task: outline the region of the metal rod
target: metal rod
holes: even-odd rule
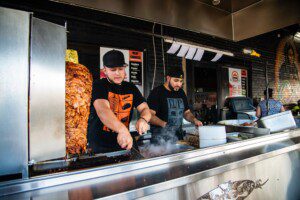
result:
[[[267,115],[269,115],[269,89],[268,74],[268,68],[267,70],[268,65],[268,61],[266,61],[265,66],[265,77],[266,81],[265,79],[266,89],[266,101]]]

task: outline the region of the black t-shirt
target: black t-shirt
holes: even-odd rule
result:
[[[155,88],[151,91],[149,96],[147,100],[147,102],[150,108],[156,112],[156,116],[161,119],[161,120],[166,121],[169,126],[179,126],[182,124],[183,116],[184,112],[189,109],[189,108],[186,95],[182,89],[178,91],[170,91],[165,88],[164,85],[162,85]],[[151,125],[151,127],[156,127],[153,125]]]
[[[88,131],[87,137],[90,149],[91,148],[96,152],[97,147],[99,147],[119,149],[120,147],[117,142],[117,134],[104,125],[99,118],[97,114],[93,104],[95,100],[100,99],[105,99],[109,101],[111,109],[118,119],[128,128],[132,115],[133,107],[138,107],[142,103],[146,101],[134,84],[127,82],[123,81],[121,85],[114,84],[110,83],[107,79],[102,79],[94,82],[93,87],[91,105],[91,110],[89,118]]]

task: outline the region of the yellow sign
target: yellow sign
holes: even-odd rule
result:
[[[77,64],[79,64],[78,58],[78,54],[76,50],[68,49],[67,48],[66,53],[65,61],[70,62]]]

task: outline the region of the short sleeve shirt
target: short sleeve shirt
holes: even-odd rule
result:
[[[119,147],[117,140],[117,134],[104,125],[98,116],[95,109],[93,104],[95,100],[100,99],[104,99],[109,101],[110,108],[119,120],[128,128],[131,120],[133,108],[138,106],[145,101],[144,97],[142,95],[135,85],[131,83],[123,81],[121,85],[111,83],[106,79],[102,79],[94,82],[93,87],[91,105],[91,110],[89,118],[88,131],[88,142],[91,147],[95,145],[100,145],[104,147],[111,148]]]
[[[189,109],[188,103],[186,95],[182,89],[178,91],[170,91],[165,88],[163,84],[153,89],[150,94],[147,100],[147,102],[150,108],[156,112],[156,116],[162,120],[167,122],[168,125],[173,126],[179,126],[182,124],[183,116],[184,112]],[[154,127],[156,126],[151,125]]]
[[[261,108],[261,117],[268,116],[266,115],[271,115],[275,114],[280,113],[282,105],[283,104],[279,101],[273,99],[269,99],[268,103],[269,105],[269,112],[267,112],[267,104],[266,100],[261,101],[258,106]]]

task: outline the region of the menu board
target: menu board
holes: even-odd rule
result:
[[[129,50],[129,74],[130,74],[129,78],[130,82],[131,82],[137,85],[142,85],[142,52]]]
[[[247,71],[246,69],[242,69],[241,72],[241,82],[242,92],[242,96],[247,96],[247,80],[248,82],[247,78],[248,76]]]

